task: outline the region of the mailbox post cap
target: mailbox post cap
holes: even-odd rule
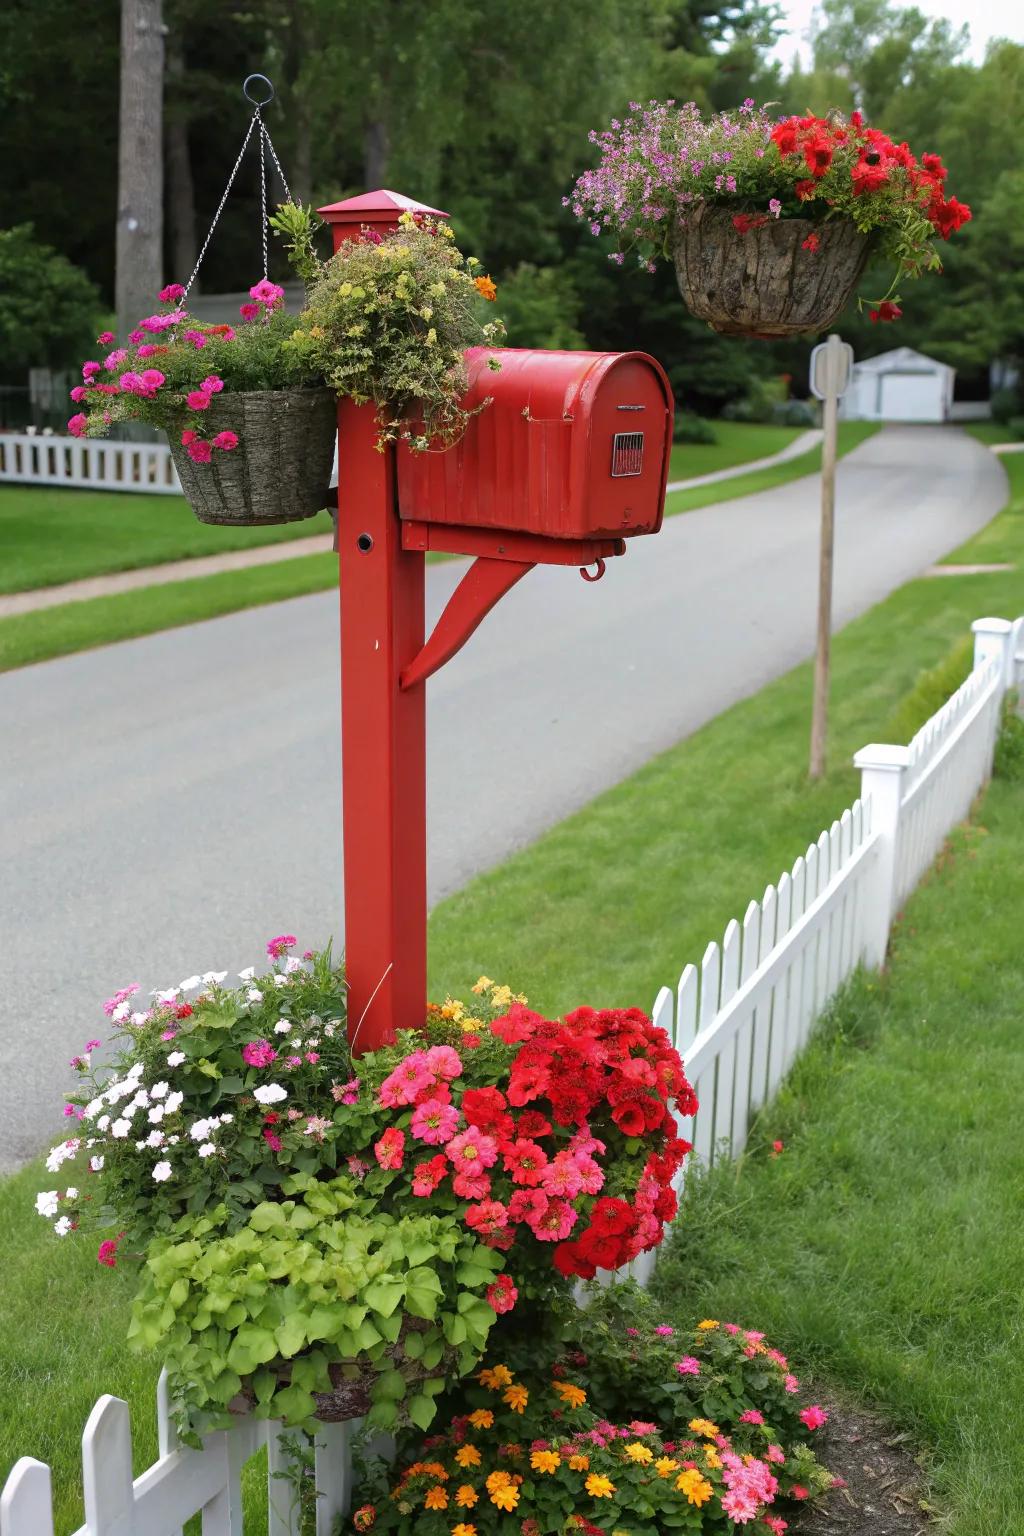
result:
[[[318,208],[318,212],[329,224],[365,224],[396,223],[399,215],[404,212],[421,213],[436,217],[448,218],[448,214],[388,189],[379,189]]]

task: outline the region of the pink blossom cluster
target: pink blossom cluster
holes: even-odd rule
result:
[[[239,311],[242,319],[247,322],[252,322],[262,317],[267,318],[283,302],[284,296],[283,287],[264,279],[249,289],[251,302],[242,304]]]
[[[749,1523],[760,1515],[764,1507],[772,1503],[778,1488],[778,1482],[771,1472],[767,1463],[754,1457],[744,1459],[731,1451],[723,1451],[722,1456],[723,1477],[728,1490],[721,1498],[723,1511],[737,1524]]]

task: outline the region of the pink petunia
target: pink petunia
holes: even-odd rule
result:
[[[812,1405],[800,1412],[799,1417],[809,1431],[813,1431],[823,1426],[828,1420],[829,1414],[818,1405]]]
[[[106,346],[114,342],[115,336],[113,332],[105,329],[97,338],[97,345]]]
[[[215,435],[213,439],[213,446],[221,451],[230,452],[235,450],[238,446],[239,439],[236,433],[228,428]]]
[[[211,396],[202,390],[193,390],[187,396],[187,404],[190,409],[194,411],[202,411],[207,410],[211,402]]]
[[[198,463],[209,463],[212,457],[212,448],[209,442],[198,440],[189,445],[187,452],[190,459]]]
[[[676,1363],[675,1368],[681,1376],[690,1375],[695,1376],[699,1376],[701,1372],[700,1362],[694,1357],[685,1357]]]
[[[453,1178],[453,1190],[460,1199],[477,1200],[483,1200],[491,1194],[491,1180],[485,1171],[458,1171]]]
[[[494,1164],[498,1156],[498,1144],[495,1139],[478,1131],[475,1127],[466,1130],[453,1138],[447,1145],[446,1155],[460,1173],[478,1173]]]
[[[265,278],[249,289],[250,297],[271,309],[284,300],[284,289]]]
[[[159,302],[170,303],[176,303],[185,296],[185,290],[182,284],[176,283],[171,283],[163,288],[158,295]]]
[[[740,1416],[739,1422],[758,1426],[763,1425],[765,1421],[763,1415],[758,1411],[754,1409],[750,1409],[743,1412]]]
[[[200,387],[209,394],[213,394],[220,393],[224,387],[223,381],[216,375],[211,375],[203,380]]]
[[[70,418],[67,423],[68,431],[74,436],[80,438],[86,436],[88,421],[87,416],[83,413],[78,413]]]
[[[430,1071],[440,1077],[450,1081],[460,1077],[463,1069],[462,1061],[455,1049],[447,1045],[430,1047],[426,1053],[426,1064]]]
[[[267,1066],[277,1059],[277,1052],[268,1041],[260,1039],[253,1042],[246,1043],[242,1049],[243,1060],[249,1065],[260,1068]]]
[[[794,1395],[799,1391],[799,1383],[796,1377],[791,1374],[787,1374],[784,1379],[784,1388],[787,1394]]]
[[[442,1145],[450,1142],[456,1134],[459,1118],[458,1112],[450,1105],[436,1098],[429,1098],[419,1104],[413,1113],[410,1130],[415,1138],[430,1145]]]
[[[404,1132],[394,1127],[389,1127],[374,1145],[374,1153],[377,1161],[381,1168],[387,1170],[395,1170],[401,1168],[404,1159],[405,1139]]]
[[[260,313],[259,305],[252,303],[243,303],[239,308],[239,312],[243,321],[250,322],[256,319]]]
[[[282,934],[271,939],[266,946],[266,952],[271,959],[278,959],[297,943],[296,935]]]

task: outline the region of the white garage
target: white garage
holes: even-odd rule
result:
[[[854,364],[850,385],[840,404],[840,414],[844,419],[878,421],[941,423],[950,419],[955,381],[955,369],[910,348],[902,347]]]

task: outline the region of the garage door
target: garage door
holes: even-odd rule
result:
[[[881,415],[884,420],[903,421],[940,422],[944,420],[942,379],[940,375],[915,373],[900,373],[894,372],[881,375]]]

